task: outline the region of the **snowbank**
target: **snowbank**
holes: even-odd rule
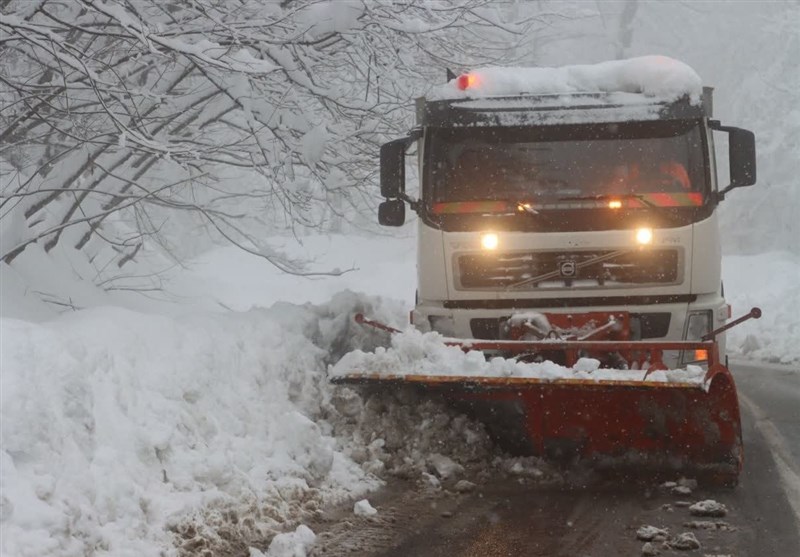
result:
[[[346,355],[329,371],[333,377],[351,374],[382,374],[395,376],[412,375],[463,376],[534,378],[543,380],[576,379],[599,381],[621,381],[678,382],[702,384],[705,372],[701,367],[689,365],[686,369],[653,372],[645,378],[642,370],[601,369],[599,360],[581,357],[571,369],[549,361],[538,363],[528,363],[497,357],[487,360],[481,351],[464,352],[459,347],[446,345],[446,338],[435,332],[423,333],[411,327],[402,333],[393,335],[391,339],[391,348],[378,347],[372,354],[357,350]]]
[[[275,534],[291,531],[325,505],[351,500],[378,486],[384,474],[420,475],[432,469],[430,455],[442,452],[460,463],[491,461],[491,442],[480,426],[434,403],[383,397],[364,399],[350,389],[330,387],[325,368],[355,347],[371,351],[384,336],[354,323],[351,315],[363,311],[396,325],[407,314],[398,303],[343,292],[321,306],[283,304],[244,313],[198,313],[177,317],[151,315],[110,307],[77,311],[40,323],[2,318],[0,394],[2,446],[0,553],[9,557],[108,554],[118,556],[175,555],[211,547],[212,553],[228,544],[271,539]],[[312,542],[303,529],[301,539],[286,535],[271,546],[253,548],[271,556]]]
[[[447,84],[436,89],[428,96],[429,100],[527,94],[565,94],[583,92],[635,93],[668,101],[675,100],[683,96],[689,96],[693,102],[699,102],[702,91],[702,81],[693,69],[680,61],[664,56],[645,56],[624,60],[611,61],[590,65],[577,65],[558,67],[487,67],[469,71],[470,85],[463,91],[457,85],[458,79],[452,80]]]
[[[172,544],[167,528],[189,512],[210,505],[246,505],[255,502],[270,509],[253,527],[264,535],[281,529],[283,519],[297,518],[299,503],[313,496],[323,503],[353,497],[378,484],[376,479],[343,453],[344,447],[332,435],[332,426],[320,418],[331,396],[324,374],[327,359],[358,341],[356,331],[349,331],[349,316],[364,305],[355,295],[343,294],[324,307],[279,305],[269,310],[224,315],[202,314],[181,318],[147,315],[117,308],[101,308],[71,313],[42,324],[2,319],[2,453],[2,554],[10,557],[86,555],[97,551],[117,555],[155,555]]]
[[[765,360],[785,363],[800,362],[800,257],[784,252],[772,252],[751,256],[724,256],[723,261],[723,274],[726,296],[731,304],[734,318],[746,313],[755,305],[764,310],[760,320],[751,320],[732,329],[728,334],[727,348],[730,353],[757,360]]]

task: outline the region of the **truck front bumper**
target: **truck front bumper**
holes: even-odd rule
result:
[[[696,340],[697,331],[689,331],[689,316],[699,314],[708,315],[708,325],[711,330],[723,325],[728,317],[728,305],[719,294],[697,295],[695,300],[690,302],[658,303],[651,304],[560,307],[543,307],[505,308],[466,307],[456,308],[446,308],[444,303],[423,301],[416,306],[411,315],[413,324],[422,331],[436,331],[447,337],[495,340],[500,338],[500,323],[515,314],[536,312],[547,314],[578,314],[596,312],[626,312],[630,313],[632,340]],[[668,366],[675,367],[696,361],[693,354],[664,354],[664,361]],[[725,346],[724,336],[720,335],[719,340],[720,354],[724,354]]]

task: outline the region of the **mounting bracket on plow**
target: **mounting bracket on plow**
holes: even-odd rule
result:
[[[760,317],[761,311],[754,307],[750,313],[706,335],[701,341],[563,340],[497,340],[443,339],[444,343],[468,351],[474,350],[510,356],[535,352],[562,352],[569,367],[584,353],[623,353],[649,363],[643,373],[631,370],[630,378],[610,380],[578,378],[543,379],[539,378],[462,375],[354,373],[332,378],[333,383],[371,386],[410,386],[448,401],[482,421],[501,447],[518,454],[530,454],[569,462],[584,461],[597,468],[618,472],[688,474],[717,483],[736,485],[743,461],[743,451],[739,405],[733,377],[720,358],[716,335],[748,319]],[[654,381],[648,375],[657,370],[669,371],[660,357],[665,350],[706,350],[708,368],[702,382]],[[355,321],[393,334],[401,331],[358,315]]]

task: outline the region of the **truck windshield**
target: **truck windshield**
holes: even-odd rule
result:
[[[647,206],[701,205],[706,190],[705,151],[699,123],[694,121],[663,121],[659,122],[559,126],[534,128],[460,128],[431,130],[428,166],[429,191],[434,203],[486,200],[499,201],[530,202],[543,206],[560,201],[599,197],[632,195],[648,200]]]

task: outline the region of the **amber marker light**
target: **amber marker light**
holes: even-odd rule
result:
[[[622,206],[622,202],[619,200],[610,200],[607,206],[611,209],[620,209]]]
[[[499,241],[497,234],[489,232],[481,235],[481,247],[485,250],[489,251],[494,250],[498,247]]]
[[[704,361],[708,359],[708,351],[704,349],[696,349],[695,351],[694,360],[697,361]]]
[[[638,244],[643,245],[648,245],[652,243],[653,237],[653,232],[651,228],[642,227],[636,230],[635,238]]]

